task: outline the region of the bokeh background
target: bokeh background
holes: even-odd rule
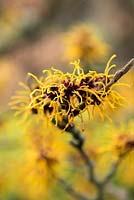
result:
[[[91,0],[78,0],[77,2],[73,0],[65,0],[63,1],[59,0],[53,1],[55,0],[46,1],[48,0],[31,0],[27,1],[23,0],[19,1],[11,0],[0,0],[0,47],[1,73],[2,79],[9,79],[6,84],[5,89],[3,88],[4,95],[2,95],[1,102],[9,100],[9,97],[20,79],[23,79],[28,71],[40,73],[41,70],[52,66],[56,66],[64,69],[68,66],[69,60],[65,62],[63,59],[64,45],[61,39],[63,33],[69,30],[70,26],[74,26],[79,23],[86,23],[93,24],[103,40],[109,44],[111,48],[110,54],[105,58],[104,63],[108,60],[109,56],[115,52],[118,56],[118,63],[122,64],[129,60],[133,56],[134,48],[133,44],[134,40],[133,34],[134,30],[133,22],[134,18],[134,4],[133,0],[126,1],[106,0],[102,0],[98,2]]]
[[[18,81],[26,81],[27,72],[31,72],[40,75],[42,70],[55,67],[64,71],[64,72],[73,70],[69,63],[75,58],[66,56],[66,49],[70,44],[68,41],[72,39],[66,34],[74,28],[71,27],[76,27],[76,39],[80,31],[77,32],[77,27],[81,24],[86,24],[87,27],[93,27],[95,32],[107,46],[107,49],[104,57],[100,59],[97,54],[91,63],[93,69],[95,69],[99,71],[104,69],[107,61],[111,55],[116,53],[118,58],[114,61],[119,68],[134,56],[134,0],[102,0],[98,1],[92,0],[23,0],[0,0],[0,89],[1,93],[0,110],[1,110],[0,117],[0,200],[31,200],[36,199],[39,194],[31,195],[31,188],[29,188],[28,195],[22,195],[25,190],[19,191],[16,186],[26,188],[26,184],[22,183],[21,185],[18,178],[22,172],[17,173],[18,165],[26,158],[23,154],[26,148],[23,144],[24,132],[25,128],[20,127],[17,120],[12,113],[8,104],[10,98],[18,87]],[[125,122],[133,119],[134,115],[134,102],[133,98],[134,74],[133,70],[121,80],[131,85],[131,88],[121,89],[121,92],[125,95],[129,102],[126,108],[123,108],[112,117],[118,123],[122,121]],[[60,188],[54,188],[52,194],[46,198],[50,200],[57,199],[69,199]],[[113,199],[125,199],[126,189],[120,189],[116,192],[118,197]],[[87,122],[87,132],[90,127],[94,128],[94,123],[97,123],[98,131],[101,126],[105,127],[104,123],[102,124],[97,121],[90,124]],[[83,43],[87,44],[90,41],[84,36]],[[132,192],[134,186],[133,183],[130,188]],[[41,196],[40,200],[47,199]],[[60,193],[61,197],[55,197]]]

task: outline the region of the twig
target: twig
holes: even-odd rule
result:
[[[64,179],[60,178],[56,178],[58,182],[63,186],[61,187],[65,187],[64,188],[68,193],[69,194],[78,200],[92,200],[90,199],[75,191],[73,187],[72,189],[72,186],[67,183]]]
[[[80,130],[77,129],[74,124],[73,125],[70,130],[69,132],[70,132],[74,139],[74,140],[71,141],[71,143],[79,152],[83,160],[87,167],[89,174],[89,180],[97,186],[99,186],[100,185],[98,181],[95,176],[94,171],[94,164],[93,162],[90,158],[86,153],[83,148],[84,144],[84,140],[82,135],[80,131]],[[76,143],[75,139],[76,141],[76,134],[77,136],[77,143]]]
[[[134,58],[133,58],[123,67],[121,68],[123,69],[118,70],[115,74],[113,78],[106,86],[106,91],[108,91],[111,86],[115,83],[124,75],[133,67],[134,67]]]
[[[95,175],[94,168],[94,164],[92,160],[90,159],[89,155],[87,155],[83,148],[84,144],[84,139],[81,138],[83,138],[81,133],[79,129],[76,128],[74,124],[72,124],[71,128],[68,129],[68,130],[71,134],[72,135],[74,140],[71,141],[71,144],[77,149],[81,156],[81,157],[83,160],[88,170],[88,173],[89,181],[95,185],[97,189],[98,193],[96,200],[103,200],[103,185],[101,185],[101,182],[97,180],[96,176]],[[77,137],[77,142],[75,141],[76,139]]]
[[[57,126],[61,129],[66,129],[64,130],[68,132],[72,135],[73,139],[70,143],[78,150],[83,160],[87,167],[89,176],[89,180],[93,183],[98,186],[100,185],[98,181],[96,179],[94,173],[94,165],[92,161],[86,153],[83,148],[84,142],[85,140],[83,135],[82,135],[80,130],[76,127],[74,123],[69,124],[67,127],[68,128],[65,128],[68,123],[68,119],[67,116],[64,116],[64,118],[61,125],[61,123],[58,123]],[[55,125],[55,119],[54,119],[52,121]]]
[[[68,194],[72,196],[78,200],[93,200],[91,199],[90,199],[84,196],[78,192],[68,183],[63,179],[57,176],[54,172],[52,167],[50,166],[52,165],[48,165],[49,169],[51,170],[51,174],[53,178],[57,181],[59,182],[57,183],[60,183],[63,188],[64,188],[67,193],[68,191]],[[41,149],[40,153],[42,157],[43,160],[49,159],[50,158],[46,158],[43,154],[42,156],[42,151]]]

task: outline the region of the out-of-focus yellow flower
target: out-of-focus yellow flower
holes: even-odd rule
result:
[[[48,74],[41,79],[43,80],[37,78],[34,74],[29,73],[29,75],[33,77],[36,83],[34,87],[30,87],[23,85],[26,90],[24,91],[19,91],[17,95],[13,97],[13,101],[12,103],[14,109],[18,110],[18,115],[23,111],[29,111],[34,114],[42,113],[45,117],[46,115],[50,121],[55,119],[56,123],[61,122],[66,115],[69,123],[77,116],[81,116],[84,111],[88,111],[90,117],[92,117],[94,109],[98,110],[101,117],[104,118],[105,114],[105,104],[109,104],[109,106],[113,109],[121,105],[124,99],[114,88],[115,86],[120,84],[119,82],[114,84],[106,91],[106,86],[112,79],[114,75],[108,72],[116,65],[110,65],[111,60],[116,56],[114,54],[108,62],[106,67],[104,73],[98,73],[95,71],[91,71],[88,73],[84,73],[84,70],[80,66],[79,61],[70,63],[74,65],[74,69],[72,73],[63,73],[62,71],[55,69],[50,70],[52,71],[43,71]]]
[[[128,152],[133,151],[134,151],[134,133],[132,128],[134,127],[133,123],[129,123],[127,127],[125,126],[127,125],[122,126],[120,129],[115,126],[112,127],[112,131],[109,134],[109,136],[107,136],[107,140],[110,140],[108,141],[106,147],[104,144],[104,149],[106,148],[107,151],[111,152],[114,157],[115,155],[115,159],[117,159],[121,156]]]
[[[107,54],[108,54],[109,50],[109,48],[107,44],[103,41],[101,39],[96,33],[95,29],[90,25],[86,24],[81,24],[71,28],[65,35],[64,37],[65,49],[65,58],[69,60],[80,59],[83,63],[83,61],[88,64],[92,64],[94,62],[100,61],[100,59],[104,59]]]
[[[118,183],[123,184],[129,187],[133,186],[134,182],[134,132],[134,121],[130,120],[128,124],[124,124],[119,127],[112,125],[113,124],[107,126],[107,130],[102,130],[101,134],[98,134],[98,138],[95,139],[97,140],[98,139],[98,149],[100,149],[100,157],[97,161],[101,160],[100,166],[97,162],[97,168],[98,174],[102,172],[104,167],[105,168],[106,166],[105,173],[106,174],[107,174],[113,164],[119,161],[119,164],[115,175],[118,182]],[[102,171],[101,170],[101,165],[102,167]],[[105,166],[104,165],[105,162]]]
[[[0,127],[0,145],[1,143],[0,150],[0,199],[8,199],[8,196],[16,195],[16,198],[31,200],[44,199],[51,199],[49,195],[57,183],[55,179],[56,176],[63,177],[68,173],[69,164],[68,157],[69,149],[70,145],[67,140],[68,136],[65,134],[59,135],[59,130],[56,126],[51,127],[51,126],[46,127],[46,123],[39,122],[34,121],[36,118],[32,118],[29,124],[21,126],[17,123],[19,121],[13,118],[11,114],[7,113],[3,118],[5,124],[3,126],[5,127]]]
[[[125,154],[125,155],[122,160],[122,161],[119,166],[119,169],[117,174],[118,182],[122,184],[124,184],[129,187],[132,187],[134,184],[134,121],[131,120],[126,127],[121,130],[123,131],[118,131],[118,129],[115,135],[113,132],[112,136],[113,135],[111,150],[111,152],[112,152],[118,156]]]
[[[51,192],[53,185],[55,182],[55,177],[58,176],[64,176],[64,174],[66,174],[67,161],[68,149],[69,145],[65,139],[64,135],[59,137],[58,130],[56,127],[48,127],[46,128],[45,124],[31,124],[30,122],[30,126],[26,129],[25,146],[26,146],[24,154],[24,160],[21,167],[19,173],[20,171],[21,192],[27,196],[25,197],[31,200],[42,199],[47,199],[49,196],[49,192]]]

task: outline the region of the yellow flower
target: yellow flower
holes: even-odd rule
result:
[[[108,136],[107,134],[107,139],[108,140],[106,147],[104,144],[104,149],[108,149],[106,151],[112,152],[112,155],[116,157],[114,158],[117,159],[121,156],[126,154],[127,153],[131,151],[134,151],[134,135],[132,127],[133,129],[134,125],[133,127],[133,121],[131,124],[131,122],[127,125],[122,125],[122,127],[121,128],[114,126],[111,127],[111,131]]]
[[[97,168],[97,172],[99,175],[103,172],[104,176],[105,178],[105,176],[116,162],[118,163],[114,174],[113,173],[113,178],[115,177],[118,183],[125,185],[129,187],[133,186],[134,184],[134,130],[134,121],[132,120],[127,123],[129,124],[123,124],[119,126],[114,126],[113,124],[101,125],[103,126],[99,128],[95,141],[91,142],[94,144],[97,144],[100,152],[100,157],[98,157],[96,164]],[[93,137],[95,137],[94,134]],[[100,131],[101,128],[101,133]]]
[[[65,49],[65,58],[67,58],[69,60],[79,59],[84,62],[92,64],[92,63],[104,58],[108,53],[109,48],[107,44],[101,40],[99,36],[97,35],[95,31],[90,25],[86,24],[82,24],[72,27],[72,29],[66,33],[64,37]]]
[[[62,71],[55,69],[48,71],[43,71],[45,74],[42,80],[37,78],[34,74],[29,73],[29,75],[33,77],[36,83],[34,87],[30,87],[24,86],[26,90],[19,92],[21,94],[12,98],[16,100],[12,102],[13,108],[18,110],[19,115],[23,111],[21,110],[29,111],[34,114],[42,114],[47,117],[50,121],[55,120],[56,124],[61,122],[62,123],[65,116],[67,117],[69,124],[76,116],[80,116],[84,111],[88,111],[90,117],[92,116],[94,109],[98,110],[102,119],[105,115],[105,104],[109,104],[109,105],[113,110],[120,105],[122,105],[122,101],[124,98],[113,88],[120,83],[113,84],[110,88],[106,90],[106,85],[110,82],[113,77],[113,74],[109,74],[109,71],[116,65],[110,65],[111,60],[116,56],[114,54],[108,62],[104,73],[98,73],[95,71],[90,71],[85,74],[83,69],[80,66],[80,61],[76,61],[70,64],[74,64],[74,69],[72,73],[66,72],[68,73],[63,73]],[[26,97],[25,92],[28,92]]]
[[[122,128],[120,131],[117,127],[114,132],[109,134],[112,135],[112,136],[109,148],[111,153],[115,156],[118,161],[118,159],[121,155],[122,157],[122,159],[119,165],[117,176],[117,181],[121,184],[123,184],[129,187],[132,187],[134,184],[134,121],[132,120],[126,125],[122,126]]]
[[[26,198],[33,200],[40,199],[48,199],[50,193],[53,189],[53,185],[55,184],[55,177],[58,176],[60,177],[65,175],[68,165],[66,160],[67,160],[69,145],[66,139],[65,133],[62,138],[59,134],[59,131],[57,127],[47,127],[46,128],[45,123],[39,123],[37,124],[33,122],[26,128],[25,135],[23,142],[25,146],[25,150],[23,153],[24,155],[23,162],[19,169],[19,180],[21,184],[21,192],[25,195],[26,193]]]

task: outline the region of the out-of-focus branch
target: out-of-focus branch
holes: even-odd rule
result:
[[[93,200],[89,198],[88,198],[85,196],[76,191],[68,182],[67,184],[67,181],[60,177],[59,177],[55,174],[51,165],[49,165],[49,157],[48,158],[41,153],[43,152],[42,149],[41,150],[39,145],[37,148],[40,152],[41,156],[41,157],[43,160],[48,161],[48,163],[47,163],[51,173],[52,177],[64,188],[67,193],[78,200]]]
[[[105,187],[109,182],[115,175],[120,164],[124,158],[130,151],[130,149],[128,149],[128,150],[121,154],[118,159],[112,166],[110,170],[104,179],[105,180],[100,181],[100,186],[98,188],[98,198],[97,196],[96,200],[103,200],[104,194],[104,189]]]
[[[113,78],[106,86],[106,91],[108,91],[111,86],[115,83],[124,75],[133,67],[134,67],[134,58],[132,58],[126,65],[116,72]]]
[[[88,170],[89,178],[89,180],[97,186],[99,186],[100,185],[95,176],[94,171],[94,164],[92,160],[90,158],[85,151],[83,147],[84,145],[84,138],[79,129],[76,128],[74,124],[72,124],[70,129],[70,127],[69,126],[67,131],[66,129],[66,131],[70,132],[73,138],[73,141],[72,139],[71,143],[79,152],[81,156],[81,157],[86,165]]]
[[[72,135],[73,139],[70,143],[71,143],[72,147],[73,146],[77,149],[81,156],[83,160],[87,167],[89,174],[89,180],[96,185],[98,185],[99,184],[95,177],[94,172],[94,168],[93,163],[89,157],[86,153],[83,148],[85,139],[84,140],[84,136],[81,133],[79,129],[74,125],[74,123],[69,124],[66,129],[66,125],[68,124],[68,120],[67,116],[65,116],[62,122],[63,123],[58,123],[57,125],[60,129],[64,129]],[[78,199],[84,200],[85,197],[81,197],[79,193],[79,195],[75,193],[75,192],[64,180],[60,179],[57,180],[64,186],[65,190],[69,192],[70,194],[74,196]],[[52,122],[55,124],[55,120],[53,118]]]
[[[96,185],[99,186],[99,183],[96,178],[94,172],[94,166],[93,162],[89,157],[83,148],[85,139],[84,138],[84,137],[81,132],[74,124],[74,123],[69,124],[66,129],[66,126],[68,124],[68,120],[67,116],[65,116],[62,122],[63,123],[58,123],[57,126],[61,129],[65,129],[65,131],[69,132],[72,136],[73,138],[74,139],[70,141],[71,145],[75,147],[79,152],[84,162],[85,163],[88,170],[89,178],[90,181]],[[55,124],[55,121],[54,118],[52,122]]]
[[[67,183],[64,179],[60,178],[56,178],[57,180],[62,186],[65,190],[67,193],[68,191],[68,194],[72,196],[78,200],[92,200],[86,197],[74,190],[72,186]]]
[[[73,140],[71,142],[72,145],[77,149],[81,156],[81,157],[85,164],[88,170],[88,177],[89,181],[95,185],[97,189],[98,193],[96,199],[94,200],[103,200],[104,195],[103,192],[104,194],[103,186],[100,181],[98,181],[95,175],[94,168],[94,164],[90,157],[89,156],[85,151],[83,147],[84,147],[84,139],[81,133],[79,129],[76,128],[74,124],[71,124],[66,131],[70,132],[73,138]],[[83,140],[81,139],[83,138]],[[76,141],[77,139],[77,143]]]
[[[103,186],[107,184],[110,180],[112,178],[114,178],[112,177],[116,174],[118,167],[124,158],[130,151],[131,150],[127,150],[127,151],[121,154],[116,162],[112,165],[111,169],[104,179],[101,183],[102,186],[103,184]]]

